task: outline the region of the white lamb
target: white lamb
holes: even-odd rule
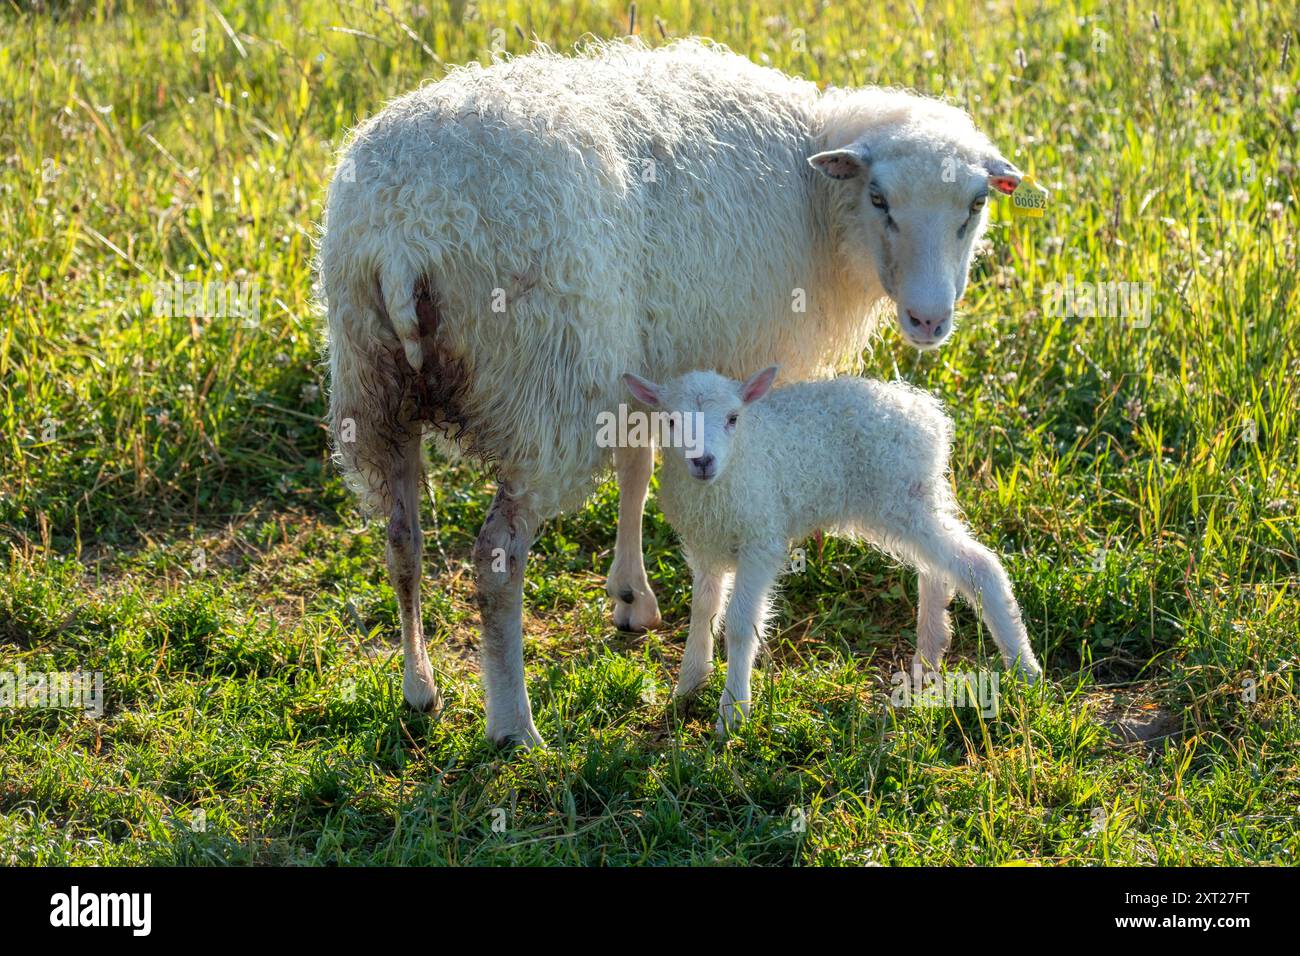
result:
[[[914,668],[936,668],[952,639],[947,609],[956,589],[977,607],[1006,662],[1034,681],[1041,675],[1004,568],[994,553],[974,539],[961,520],[947,480],[952,425],[934,398],[908,385],[847,377],[791,385],[768,393],[778,369],[770,367],[742,383],[709,371],[694,371],[661,386],[628,373],[624,379],[638,402],[668,415],[677,439],[665,448],[659,501],[664,514],[682,539],[694,577],[689,633],[675,694],[682,697],[696,691],[712,671],[714,625],[724,606],[728,669],[717,728],[724,734],[749,713],[752,663],[765,628],[772,586],[789,562],[790,547],[818,529],[862,538],[919,570],[918,639]]]
[[[440,700],[420,625],[422,434],[434,431],[494,467],[498,493],[475,545],[489,737],[538,743],[525,683],[521,617],[524,562],[541,521],[579,503],[612,457],[620,485],[619,528],[608,587],[619,626],[646,628],[660,619],[641,554],[641,516],[653,465],[652,448],[609,449],[598,443],[598,417],[618,407],[624,369],[664,379],[703,364],[734,375],[777,361],[797,378],[817,377],[854,358],[870,343],[881,306],[893,300],[902,337],[918,347],[935,347],[949,336],[991,190],[1010,191],[1020,176],[962,111],[938,101],[884,89],[825,91],[704,42],[684,40],[652,51],[634,43],[595,44],[574,58],[546,52],[463,69],[394,101],[356,131],[330,184],[318,271],[328,304],[331,442],[348,480],[367,508],[388,518],[388,563],[401,617],[405,698],[414,708],[435,709]]]

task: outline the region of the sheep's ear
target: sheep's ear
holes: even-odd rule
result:
[[[746,381],[742,387],[742,399],[745,404],[749,404],[763,397],[770,389],[778,370],[779,366],[771,366],[756,374]]]
[[[660,387],[656,384],[627,372],[623,377],[625,384],[636,399],[652,409],[660,405]]]
[[[870,156],[866,149],[860,146],[825,151],[812,156],[807,160],[811,166],[827,177],[837,180],[846,180],[854,178],[862,174],[870,164]]]
[[[985,160],[983,165],[988,173],[990,187],[1008,195],[1013,194],[1020,183],[1023,174],[1016,166],[1000,156],[994,156]]]

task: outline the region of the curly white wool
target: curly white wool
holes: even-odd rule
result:
[[[542,512],[555,513],[581,495],[604,454],[593,443],[595,414],[617,403],[619,372],[634,366],[662,377],[705,364],[735,373],[777,359],[792,375],[817,374],[854,357],[869,343],[896,261],[875,270],[853,235],[859,193],[811,172],[808,156],[871,136],[880,163],[893,156],[897,189],[941,193],[940,158],[958,157],[970,166],[996,152],[962,110],[904,92],[874,89],[827,92],[701,41],[685,40],[650,51],[634,43],[594,43],[578,57],[541,52],[483,67],[473,63],[394,101],[355,132],[329,193],[319,267],[329,312],[333,423],[351,417],[360,435],[337,449],[344,467],[368,506],[386,513],[385,477],[368,463],[366,426],[397,403],[392,348],[398,344],[416,369],[427,359],[416,316],[415,289],[426,278],[435,288],[445,318],[436,345],[472,368],[465,412],[483,450],[528,480]]]
[[[767,393],[776,369],[769,369],[743,384],[709,371],[692,372],[661,386],[628,375],[633,394],[649,407],[695,419],[696,448],[665,447],[659,500],[664,513],[681,538],[695,576],[690,632],[678,683],[678,694],[693,693],[711,673],[713,632],[717,617],[724,619],[729,663],[718,728],[725,731],[749,710],[752,659],[766,627],[772,586],[789,562],[789,548],[818,530],[864,539],[920,571],[917,666],[936,667],[952,639],[946,608],[956,589],[978,607],[1005,660],[1034,680],[1040,673],[1002,562],[973,537],[960,518],[947,476],[953,426],[935,398],[908,385],[848,377],[796,384]],[[731,598],[722,612],[731,575]]]
[[[524,684],[516,575],[491,599],[493,555],[504,550],[522,562],[539,521],[579,503],[611,456],[596,440],[599,414],[617,409],[622,370],[667,377],[703,365],[733,373],[776,360],[798,375],[821,375],[855,358],[870,342],[885,298],[898,302],[901,333],[918,346],[936,345],[952,332],[951,309],[964,287],[973,245],[986,221],[971,199],[1005,163],[961,109],[885,89],[820,93],[814,85],[753,64],[705,41],[686,40],[649,51],[636,42],[595,43],[571,57],[547,52],[464,68],[394,101],[355,131],[330,186],[318,269],[328,309],[331,441],[344,474],[366,508],[389,517],[389,564],[402,611],[407,701],[424,708],[438,703],[418,624],[420,432],[431,426],[495,466],[501,492],[479,538],[489,735],[535,740]],[[613,456],[620,480],[619,532],[609,584],[619,624],[644,628],[659,619],[641,557],[639,525],[653,461],[647,449],[622,449]],[[825,150],[841,150],[835,174],[809,163]],[[880,189],[890,195],[889,217],[865,198]]]

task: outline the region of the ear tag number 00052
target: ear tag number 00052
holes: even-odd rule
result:
[[[1035,218],[1042,218],[1047,204],[1047,190],[1036,183],[1032,176],[1025,174],[1011,195],[1013,214]]]

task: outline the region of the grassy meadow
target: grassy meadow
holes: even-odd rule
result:
[[[640,3],[532,0],[5,4],[0,27],[0,673],[102,672],[103,710],[0,707],[0,864],[1290,864],[1300,863],[1300,560],[1299,17],[1286,3],[786,0]],[[424,625],[448,705],[438,720],[403,708],[396,613],[378,524],[362,519],[328,461],[322,424],[326,391],[311,259],[334,150],[353,124],[448,65],[635,30],[649,43],[695,33],[818,83],[902,85],[964,104],[1005,153],[1052,191],[1044,219],[1013,217],[1003,201],[961,307],[966,317],[943,351],[918,356],[887,330],[862,367],[935,391],[957,419],[953,480],[977,534],[1003,554],[1048,680],[1031,689],[1004,675],[996,716],[968,707],[890,708],[891,676],[913,652],[916,576],[868,549],[831,540],[808,546],[806,570],[787,577],[748,725],[725,744],[711,734],[723,670],[693,705],[675,709],[669,694],[686,633],[690,579],[672,533],[652,505],[646,518],[647,561],[666,624],[637,637],[613,630],[602,586],[615,539],[615,487],[544,529],[527,572],[525,633],[531,695],[547,750],[498,752],[484,740],[469,550],[495,487],[473,464],[433,461],[437,509],[426,507]],[[1150,321],[1054,314],[1044,290],[1118,280],[1150,289]],[[259,296],[257,318],[155,315],[159,285],[242,281]],[[971,609],[958,602],[953,668],[996,669],[997,657]]]

